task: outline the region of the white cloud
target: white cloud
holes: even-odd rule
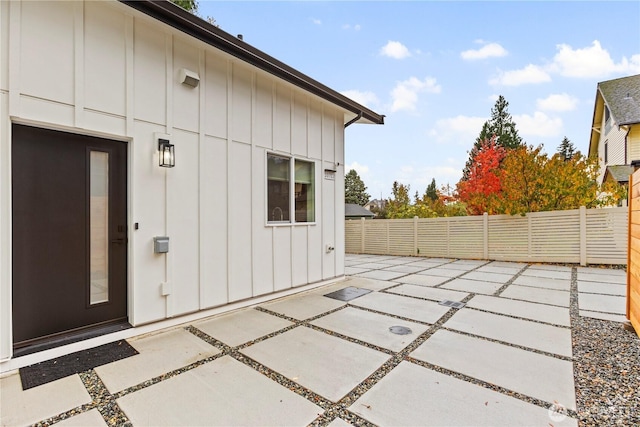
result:
[[[550,94],[547,98],[541,99],[537,99],[536,103],[538,109],[548,111],[555,111],[557,112],[570,111],[574,110],[577,106],[579,102],[577,98],[565,93],[560,94]]]
[[[469,141],[473,141],[479,134],[487,118],[483,117],[475,117],[459,115],[455,117],[436,120],[435,127],[428,132],[428,136],[439,143],[452,143],[458,145],[469,146]]]
[[[514,115],[513,120],[520,135],[525,136],[552,137],[562,135],[563,123],[561,119],[547,116],[545,113],[536,111],[531,115],[524,114],[522,115]]]
[[[346,91],[342,91],[341,93],[351,99],[365,106],[375,106],[379,105],[379,101],[377,97],[373,92],[367,91],[364,92],[355,90],[348,90]]]
[[[477,60],[489,58],[494,57],[502,57],[508,54],[507,50],[503,48],[500,44],[494,43],[485,44],[485,45],[478,49],[474,49],[463,51],[460,55],[462,59],[467,60]],[[483,43],[481,40],[477,42]]]
[[[548,82],[552,81],[550,75],[540,66],[530,64],[522,69],[503,72],[501,71],[497,77],[490,80],[489,84],[493,85],[516,86],[527,84],[534,84]]]
[[[316,25],[322,25],[322,21],[320,19],[312,18],[312,23]]]
[[[369,168],[368,166],[359,164],[356,160],[353,163],[345,165],[345,173],[348,172],[353,169],[357,172],[360,177],[364,179],[368,174],[369,172]]]
[[[343,26],[342,24],[342,29],[346,30],[350,30],[352,29],[355,31],[360,31],[362,27],[361,26],[360,24],[350,25],[352,24],[344,24]]]
[[[411,54],[407,47],[401,43],[396,41],[389,41],[386,45],[381,48],[380,53],[381,55],[390,57],[396,59],[403,59],[407,57],[411,56]]]
[[[563,76],[569,77],[588,78],[598,78],[605,77],[613,73],[630,74],[634,74],[640,72],[640,54],[633,55],[629,61],[626,57],[622,58],[619,63],[615,63],[607,50],[602,48],[599,41],[595,39],[589,47],[574,49],[570,46],[566,44],[560,44],[556,46],[557,52],[549,69],[557,72]]]
[[[361,25],[359,24],[357,24],[353,26],[353,28],[355,31],[359,31],[361,29]]]
[[[423,194],[429,184],[431,184],[432,179],[435,179],[438,187],[447,183],[454,185],[461,177],[463,165],[449,160],[449,165],[426,166],[416,168],[410,165],[403,166],[396,172],[394,180],[406,185],[411,185],[409,197],[413,198],[417,190],[420,196]]]
[[[423,81],[415,77],[410,77],[409,79],[401,82],[398,82],[391,93],[392,100],[391,111],[394,112],[404,110],[411,111],[415,110],[418,99],[418,93],[422,92],[435,93],[440,93],[441,88],[436,82],[436,78],[426,77]]]

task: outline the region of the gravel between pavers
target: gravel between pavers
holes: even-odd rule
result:
[[[579,421],[579,426],[640,426],[640,338],[633,332],[624,329],[621,323],[590,318],[580,317],[572,326],[574,365],[574,375]]]
[[[625,330],[622,323],[579,316],[577,280],[578,273],[576,266],[572,269],[571,288],[571,302],[570,306],[574,372],[574,380],[576,395],[578,422],[579,427],[594,426],[640,426],[640,338],[635,332]],[[620,269],[620,266],[612,266],[613,269]]]

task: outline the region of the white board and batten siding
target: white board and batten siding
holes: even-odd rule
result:
[[[524,216],[492,215],[442,218],[346,221],[346,247],[348,253],[355,253],[496,260],[522,262],[539,262],[589,264],[626,264],[627,240],[627,208],[587,209],[583,208],[573,210],[530,213]]]
[[[0,2],[0,7],[0,139],[0,287],[2,322],[0,359],[10,354],[10,231],[10,161],[11,121],[129,142],[129,322],[139,325],[344,275],[343,170],[345,111],[118,2]],[[266,218],[266,157],[269,152],[313,162],[315,166],[316,223],[270,227]],[[176,167],[171,169],[158,168],[157,135],[168,135],[176,150]],[[197,88],[186,87],[177,80],[182,67],[198,73],[201,81]],[[153,254],[153,236],[170,236],[170,253]],[[336,170],[334,180],[324,179],[324,169]],[[327,253],[327,245],[336,249]]]

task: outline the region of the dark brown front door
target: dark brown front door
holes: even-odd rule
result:
[[[85,330],[90,327],[126,320],[127,314],[127,168],[127,144],[122,142],[14,124],[12,128],[12,243],[13,341],[16,348],[55,337],[68,332]]]

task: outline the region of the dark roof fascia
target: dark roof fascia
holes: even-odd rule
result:
[[[119,0],[119,1],[180,31],[206,43],[309,92],[357,115],[362,113],[362,118],[374,124],[384,124],[384,115],[380,115],[272,57],[241,40],[207,22],[169,1],[137,0]]]

